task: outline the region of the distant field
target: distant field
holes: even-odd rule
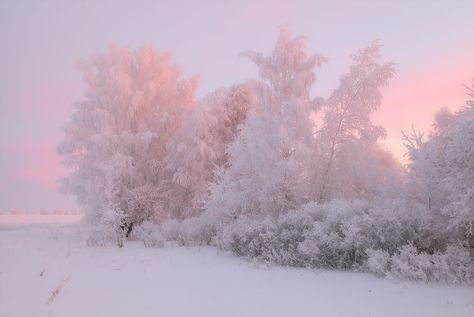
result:
[[[82,219],[84,215],[78,214],[66,214],[62,215],[58,214],[0,214],[0,225],[15,225],[38,224],[42,224],[65,223],[79,223]]]

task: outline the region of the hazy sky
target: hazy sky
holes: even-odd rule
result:
[[[58,177],[67,174],[55,152],[56,143],[61,139],[61,128],[71,113],[71,103],[81,99],[83,86],[81,76],[75,67],[77,61],[108,50],[112,44],[129,46],[133,48],[149,45],[170,50],[187,77],[197,75],[201,78],[199,96],[219,87],[257,77],[253,64],[237,56],[241,51],[249,49],[270,53],[280,26],[285,24],[294,34],[307,36],[309,51],[329,56],[330,62],[319,71],[314,93],[325,96],[336,86],[340,75],[347,70],[351,53],[379,38],[384,45],[383,57],[398,62],[398,76],[384,92],[383,106],[373,119],[386,127],[388,134],[385,144],[398,157],[402,157],[403,149],[400,139],[400,131],[409,129],[412,124],[424,130],[428,129],[436,110],[444,105],[454,110],[465,103],[466,92],[462,84],[469,84],[474,75],[474,1],[326,1],[177,1],[0,1],[0,211],[75,208],[74,199],[61,196],[56,190]]]

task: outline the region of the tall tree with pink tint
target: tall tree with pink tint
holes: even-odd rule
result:
[[[319,154],[318,162],[314,169],[312,188],[318,202],[323,202],[339,198],[368,198],[375,195],[375,191],[392,171],[396,171],[396,164],[391,154],[383,150],[376,142],[381,138],[385,137],[385,131],[383,127],[373,124],[370,117],[381,105],[382,96],[380,89],[386,86],[395,73],[395,62],[379,62],[381,45],[376,41],[369,46],[360,50],[352,56],[353,62],[348,73],[341,77],[339,86],[333,92],[322,107],[323,115],[323,125],[317,134]]]
[[[229,219],[241,214],[277,215],[297,207],[308,200],[309,184],[308,169],[315,140],[313,136],[314,124],[311,114],[314,109],[315,102],[310,96],[310,90],[316,79],[314,70],[326,62],[326,58],[319,55],[308,55],[305,46],[305,39],[301,37],[293,38],[287,29],[282,29],[271,56],[266,57],[259,53],[247,52],[243,54],[255,62],[258,67],[261,80],[252,85],[259,102],[258,111],[253,111],[242,125],[240,134],[228,149],[229,165],[227,169],[221,169],[217,181],[210,186],[211,196],[207,206],[209,212],[219,214]]]
[[[135,51],[124,48],[113,48],[109,54],[98,56],[80,65],[86,85],[85,100],[74,104],[75,110],[64,129],[65,137],[58,147],[58,152],[64,159],[64,163],[73,169],[73,173],[62,180],[64,190],[75,195],[86,213],[87,219],[97,222],[105,212],[117,219],[124,232],[129,233],[133,225],[146,219],[166,217],[168,212],[163,205],[171,181],[166,169],[166,161],[170,140],[178,133],[183,123],[183,117],[196,106],[194,96],[197,85],[197,79],[182,79],[180,68],[172,63],[169,53],[148,47]]]
[[[172,175],[172,185],[169,189],[166,203],[167,207],[175,217],[181,219],[201,214],[203,207],[209,196],[208,183],[213,180],[216,169],[226,167],[228,163],[227,146],[233,142],[240,133],[240,125],[246,120],[249,113],[256,110],[258,106],[257,100],[251,82],[216,90],[200,101],[198,107],[184,119],[181,131],[170,145],[167,163],[167,170]]]

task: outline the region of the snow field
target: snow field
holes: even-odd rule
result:
[[[114,316],[260,316],[369,316],[474,316],[474,288],[433,284],[419,284],[380,279],[366,274],[268,266],[257,262],[252,262],[209,247],[172,247],[155,249],[143,247],[140,243],[128,242],[123,248],[87,247],[84,240],[88,229],[78,224],[41,224],[31,225],[7,223],[5,216],[0,216],[0,317],[23,316]]]

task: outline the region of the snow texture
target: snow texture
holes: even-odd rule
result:
[[[13,316],[112,316],[116,317],[143,316],[273,316],[364,316],[428,316],[432,317],[443,316],[470,317],[474,315],[474,288],[470,287],[415,283],[383,279],[360,273],[269,266],[256,262],[250,262],[211,247],[181,247],[145,248],[141,243],[128,242],[120,249],[113,247],[86,247],[87,227],[69,222],[68,216],[58,216],[54,224],[38,224],[39,219],[32,219],[36,224],[27,226],[24,216],[21,224],[11,216],[0,215],[0,317]]]

